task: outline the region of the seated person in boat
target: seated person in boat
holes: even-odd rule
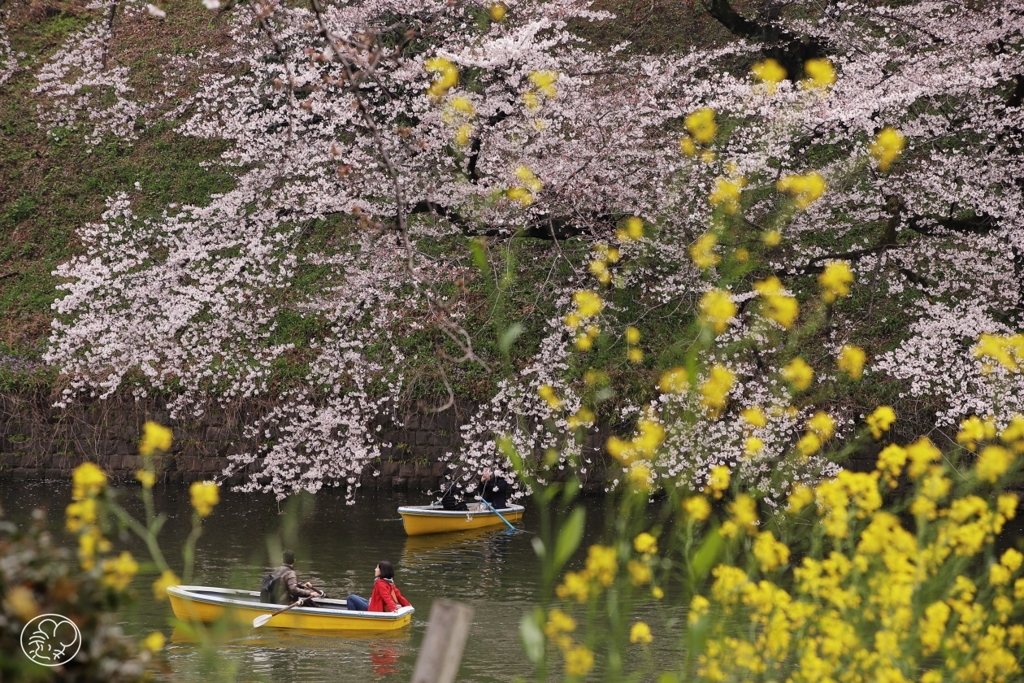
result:
[[[315,590],[310,582],[299,583],[294,569],[295,559],[295,553],[290,550],[284,550],[282,559],[283,564],[268,576],[271,580],[269,588],[265,588],[271,601],[277,604],[290,604],[297,601],[301,598],[308,598],[325,595],[322,592]],[[319,606],[309,599],[304,602],[304,606],[314,607]],[[261,600],[264,594],[261,590]]]
[[[440,501],[442,508],[446,510],[463,511],[469,510],[463,498],[464,494],[462,485],[453,478],[446,486],[443,491]]]
[[[491,468],[485,468],[481,473],[479,482],[476,488],[476,494],[489,503],[494,508],[498,510],[506,508],[507,504],[506,498],[508,489],[508,482],[502,477],[494,473]],[[481,504],[481,508],[486,509],[485,505]]]
[[[378,612],[393,612],[398,611],[399,607],[411,606],[410,602],[404,598],[394,582],[394,569],[389,561],[381,560],[375,568],[375,576],[371,598],[367,600],[359,595],[352,594],[347,597],[347,606],[348,610]]]

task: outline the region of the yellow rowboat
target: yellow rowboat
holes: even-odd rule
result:
[[[212,622],[225,616],[233,622],[251,626],[256,617],[271,614],[287,605],[260,603],[259,592],[235,589],[197,586],[172,586],[167,589],[173,611],[178,620]],[[388,631],[401,628],[409,624],[415,609],[411,607],[402,607],[396,612],[372,612],[348,610],[344,600],[316,598],[315,602],[321,607],[296,606],[285,612],[274,616],[267,622],[266,626],[311,631],[345,630],[350,631]]]
[[[405,531],[410,536],[468,530],[503,525],[504,523],[500,517],[482,504],[469,504],[469,511],[459,511],[445,510],[440,505],[410,506],[399,507],[398,512],[403,520]],[[510,523],[521,521],[525,507],[518,505],[510,505],[497,511]]]

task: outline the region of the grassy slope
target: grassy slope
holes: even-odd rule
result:
[[[55,374],[35,364],[45,346],[56,282],[51,273],[56,265],[81,251],[74,232],[80,225],[100,219],[106,197],[121,191],[131,192],[135,211],[142,217],[159,212],[168,202],[203,204],[210,194],[230,188],[231,177],[202,167],[222,151],[221,144],[178,136],[168,124],[147,126],[131,145],[112,139],[89,151],[79,130],[48,135],[36,125],[35,71],[87,18],[80,6],[66,0],[37,3],[11,8],[7,24],[14,48],[29,55],[24,69],[0,89],[0,356],[0,388],[51,387]],[[467,323],[482,356],[501,363],[496,341],[507,324],[519,320],[528,328],[513,348],[511,363],[518,366],[532,355],[551,306],[544,296],[551,243],[519,238],[490,256],[498,268],[508,263],[517,276],[500,290],[482,281],[469,282],[466,297],[472,313]],[[730,37],[694,3],[600,0],[593,8],[617,13],[616,21],[582,24],[575,29],[599,47],[630,40],[635,51],[675,51],[724,43]],[[118,60],[133,69],[133,84],[143,95],[161,82],[153,57],[158,53],[188,53],[225,40],[223,21],[197,5],[175,8],[164,25],[142,19],[116,26]],[[892,321],[857,340],[872,354],[886,349],[906,323],[899,301],[867,299],[846,301],[839,307],[846,317]],[[273,342],[293,342],[299,347],[275,366],[282,383],[300,382],[308,366],[308,340],[323,332],[318,322],[285,311]],[[610,362],[615,384],[636,395],[645,393],[660,365],[672,359],[648,357],[639,367],[625,363],[623,340],[604,339],[591,360]],[[692,311],[681,309],[673,311],[657,310],[644,319],[644,347],[670,349],[676,342]],[[480,400],[489,396],[493,380],[474,365],[458,367],[450,379],[460,396]],[[431,355],[421,356],[421,367],[410,372],[409,397],[426,399],[444,392]],[[849,396],[850,407],[868,406],[893,398],[893,386],[867,381]],[[444,342],[437,333],[422,332],[397,338],[410,355]],[[294,289],[281,294],[283,306],[304,299],[304,282],[316,287],[321,275],[314,269],[300,272]],[[308,244],[313,247],[345,227],[328,222],[312,228]],[[821,352],[823,338],[805,339],[805,354],[813,364]],[[587,246],[579,240],[560,245],[564,251],[578,252]],[[920,417],[927,422],[928,406],[919,406]],[[452,243],[437,249],[464,249],[464,245]],[[555,268],[567,268],[565,260],[558,259]]]

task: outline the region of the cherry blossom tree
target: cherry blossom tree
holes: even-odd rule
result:
[[[172,392],[174,409],[187,412],[200,396],[240,399],[269,393],[274,365],[293,349],[274,341],[285,309],[320,323],[307,376],[281,397],[266,452],[242,454],[234,466],[256,468],[245,487],[279,494],[351,484],[380,454],[379,419],[398,403],[410,379],[411,359],[397,339],[421,332],[452,403],[450,376],[469,364],[493,379],[491,399],[463,427],[466,447],[451,456],[472,470],[485,462],[509,471],[494,436],[508,434],[520,453],[557,453],[546,465],[581,470],[592,468],[596,454],[581,448],[579,429],[596,429],[597,422],[660,431],[652,475],[700,487],[721,464],[739,468],[755,486],[783,495],[791,482],[827,474],[835,469],[817,450],[787,459],[808,432],[827,442],[861,417],[840,399],[829,399],[829,437],[808,428],[819,408],[786,378],[795,355],[785,330],[787,302],[799,302],[819,350],[809,392],[843,385],[835,362],[884,322],[876,310],[900,307],[910,325],[873,348],[866,377],[897,386],[907,404],[927,404],[941,427],[976,412],[1005,422],[1024,402],[1024,386],[974,354],[979,335],[1020,332],[1024,258],[1021,221],[1022,4],[1013,0],[966,7],[962,3],[849,3],[797,7],[766,1],[759,16],[743,16],[726,1],[704,1],[709,13],[737,35],[736,42],[683,55],[595,49],[571,30],[578,23],[611,19],[580,1],[246,4],[222,10],[232,25],[230,50],[201,56],[198,88],[181,101],[138,102],[124,71],[104,64],[115,16],[159,21],[163,10],[113,3],[39,70],[39,89],[53,105],[41,110],[41,126],[90,125],[92,142],[107,133],[124,135],[155,117],[171,118],[182,134],[229,141],[221,162],[237,178],[233,190],[212,198],[208,206],[169,206],[160,218],[136,218],[127,195],[111,199],[100,224],[82,227],[86,254],[60,267],[66,294],[57,304],[48,360],[73,378],[64,396],[66,402],[82,391],[108,395],[125,385]],[[500,245],[522,237],[550,242],[550,272],[566,273],[544,285],[547,318],[535,355],[519,368],[484,353],[470,330],[467,279],[488,279],[492,264],[473,264],[481,238]],[[672,368],[671,353],[641,349],[646,322],[673,310],[681,335],[707,340],[709,326],[716,328],[686,386],[719,388],[723,396],[648,392],[648,398],[608,402],[599,375],[583,372],[593,350],[619,345],[653,385]],[[299,304],[281,302],[306,269],[321,273],[318,289]],[[825,287],[827,305],[805,305],[819,295],[819,279],[850,273],[852,298],[832,306],[847,281]],[[308,249],[309,226],[329,222],[338,231],[330,248]],[[756,407],[772,419],[761,427],[742,418]]]

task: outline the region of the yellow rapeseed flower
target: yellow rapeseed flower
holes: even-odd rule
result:
[[[505,192],[506,196],[511,200],[519,203],[523,206],[530,206],[534,201],[533,195],[527,188],[521,187],[514,187],[509,189]]]
[[[1004,447],[996,445],[990,445],[982,449],[975,466],[975,471],[979,479],[994,484],[1009,468],[1013,460],[1013,454]]]
[[[742,410],[741,415],[742,419],[752,426],[757,428],[761,428],[767,425],[768,422],[767,417],[760,407],[755,406]]]
[[[782,237],[781,232],[775,230],[771,230],[765,232],[762,236],[762,240],[765,245],[771,248],[777,246],[781,241]]]
[[[617,553],[614,547],[596,544],[589,546],[586,564],[586,570],[590,576],[606,588],[611,586],[618,568],[617,561]]]
[[[872,434],[876,439],[881,438],[882,434],[896,421],[896,415],[893,409],[888,406],[880,406],[866,418],[866,422],[871,430]]]
[[[839,261],[831,261],[826,266],[824,270],[818,277],[818,281],[823,291],[823,299],[828,303],[832,303],[838,298],[847,297],[850,293],[849,285],[854,281],[854,276],[847,263]]]
[[[635,327],[631,326],[626,329],[625,337],[628,343],[634,345],[639,343],[641,339],[641,332]]]
[[[732,179],[719,176],[715,181],[715,185],[709,196],[709,202],[713,207],[722,206],[727,213],[732,214],[736,213],[740,207],[741,190],[746,184],[746,179],[741,177]]]
[[[783,378],[798,391],[806,390],[811,384],[814,374],[813,368],[809,365],[801,358],[797,357],[784,367],[781,372]]]
[[[732,516],[732,521],[742,530],[748,535],[753,535],[756,533],[758,521],[756,501],[750,496],[746,494],[739,494],[733,502],[729,504],[728,508]]]
[[[907,457],[910,463],[907,469],[908,476],[915,480],[930,470],[933,463],[938,462],[942,455],[940,450],[926,437],[920,437],[918,440],[906,447]],[[880,430],[876,438],[882,434]],[[891,421],[895,420],[894,413]],[[887,424],[883,430],[888,428]]]
[[[827,188],[824,178],[815,170],[803,175],[792,174],[783,177],[777,181],[776,185],[778,190],[792,196],[797,207],[801,209],[806,209],[815,201],[820,198]]]
[[[765,317],[778,323],[785,329],[789,329],[794,323],[799,314],[799,306],[795,297],[786,294],[783,286],[776,276],[771,276],[765,280],[754,283],[754,289],[762,295],[765,303],[760,312]]]
[[[878,164],[880,170],[887,171],[890,167],[892,163],[900,154],[905,147],[906,143],[905,137],[898,131],[891,127],[886,127],[879,133],[871,147],[870,152]]]
[[[704,521],[710,516],[711,510],[711,505],[704,496],[694,496],[684,499],[682,505],[682,509],[690,519],[697,521]],[[729,484],[726,483],[726,489]]]
[[[725,407],[728,399],[728,395],[734,383],[735,375],[723,365],[717,363],[710,369],[708,379],[700,386],[701,402],[713,418],[717,418]]]
[[[630,362],[635,364],[639,363],[643,361],[644,355],[643,351],[638,348],[634,347],[627,350],[627,357]]]
[[[458,70],[453,63],[442,57],[435,57],[427,60],[424,64],[425,70],[429,73],[436,73],[439,77],[428,87],[428,94],[436,100],[442,98],[450,89],[458,84],[459,78]]]
[[[807,428],[822,438],[822,440],[827,440],[831,439],[834,433],[835,423],[834,419],[829,415],[822,411],[818,411],[807,422]]]
[[[758,437],[750,436],[745,440],[744,447],[744,451],[747,456],[752,456],[764,449],[764,443],[762,439]]]
[[[737,313],[737,308],[730,295],[727,291],[719,289],[711,289],[702,296],[699,305],[700,317],[703,323],[712,327],[716,333],[723,333],[727,328],[729,323]]]
[[[692,598],[688,618],[689,625],[695,625],[703,617],[707,615],[710,609],[710,601],[705,597],[700,595],[696,595]]]
[[[219,488],[215,482],[209,481],[196,481],[191,484],[190,489],[191,504],[200,517],[206,517],[212,512],[212,508],[219,502]]]
[[[771,572],[788,563],[790,555],[790,550],[784,543],[776,540],[771,531],[766,530],[758,533],[753,544],[752,552],[762,572]]]
[[[143,427],[143,436],[139,444],[139,453],[143,456],[149,456],[158,451],[165,452],[171,448],[173,436],[172,430],[152,421],[147,421]]]
[[[688,374],[685,368],[677,367],[663,373],[658,383],[659,392],[666,394],[680,394],[688,390],[689,387]]]
[[[647,532],[643,532],[634,537],[634,548],[638,553],[647,554],[653,554],[657,552],[657,541],[654,536]]]
[[[581,290],[573,293],[573,300],[576,305],[579,316],[585,320],[593,317],[599,314],[603,310],[604,303],[598,293],[591,290]]]
[[[714,249],[717,243],[717,238],[714,234],[709,232],[702,235],[691,245],[689,251],[694,264],[701,270],[705,270],[714,266],[720,262],[720,258]]]
[[[156,481],[156,474],[150,471],[141,469],[136,472],[136,478],[142,485],[145,489],[151,489],[154,485]]]
[[[625,221],[624,227],[616,231],[616,237],[619,241],[624,243],[632,241],[636,241],[642,239],[644,235],[644,228],[643,221],[639,218],[634,216]]]
[[[823,441],[819,435],[813,432],[806,432],[798,441],[796,445],[801,454],[806,458],[815,453],[821,448]]]
[[[180,579],[170,570],[165,570],[157,580],[152,585],[154,597],[157,601],[167,600],[167,594],[166,589],[170,587],[180,585]]]
[[[711,492],[715,499],[720,499],[728,488],[730,484],[731,474],[729,468],[723,465],[712,467],[707,483],[706,492]]]
[[[500,22],[504,19],[507,13],[507,7],[502,3],[495,3],[490,6],[489,11],[490,16],[493,21]]]
[[[693,138],[688,135],[685,135],[680,138],[679,146],[681,152],[687,156],[692,157],[696,154],[696,146]]]
[[[463,96],[459,96],[451,99],[449,103],[454,110],[462,114],[472,117],[476,115],[476,110],[472,102],[469,98]]]
[[[116,590],[124,590],[130,583],[132,579],[138,571],[139,566],[129,551],[124,551],[116,558],[108,559],[103,561],[102,567],[104,574],[103,583],[107,586],[112,587]]]
[[[631,627],[629,639],[631,643],[646,644],[652,642],[653,638],[649,626],[643,622],[637,622]]]
[[[147,636],[141,643],[142,647],[147,650],[154,653],[161,651],[165,644],[165,637],[160,631],[154,631]]]
[[[859,380],[862,376],[863,369],[866,359],[866,355],[863,349],[857,346],[850,344],[846,344],[841,347],[838,358],[837,363],[838,368],[846,373],[852,380]]]
[[[1010,372],[1018,373],[1024,365],[1024,334],[1002,336],[983,333],[974,349],[974,357],[979,358],[990,358],[996,361]]]
[[[455,134],[455,142],[460,147],[465,147],[469,145],[474,127],[470,124],[466,123],[458,127]]]
[[[557,96],[557,91],[553,85],[558,79],[558,73],[551,71],[536,71],[530,74],[529,79],[544,96],[549,98],[553,98]]]
[[[754,64],[751,70],[754,77],[758,82],[765,84],[769,93],[775,92],[776,85],[786,79],[787,73],[785,69],[774,59],[770,58]]]
[[[691,113],[685,118],[685,125],[690,134],[699,143],[706,144],[712,141],[716,135],[718,127],[715,121],[715,113],[712,109],[704,108]]]
[[[808,77],[801,83],[808,89],[826,88],[832,85],[836,80],[836,76],[834,68],[831,62],[825,58],[807,60],[804,65],[804,70]]]
[[[97,464],[90,462],[85,462],[74,469],[72,477],[73,485],[72,498],[78,500],[97,495],[103,490],[107,482],[107,478],[104,472]]]
[[[554,388],[547,384],[543,384],[538,387],[537,393],[547,404],[551,409],[556,410],[562,406],[562,401],[556,394]]]
[[[582,644],[578,644],[564,652],[565,663],[564,668],[566,675],[573,676],[585,676],[593,668],[594,656],[590,649]]]
[[[814,490],[807,486],[800,484],[796,484],[788,497],[788,504],[787,511],[793,514],[797,513],[808,505],[814,501],[815,495]]]

